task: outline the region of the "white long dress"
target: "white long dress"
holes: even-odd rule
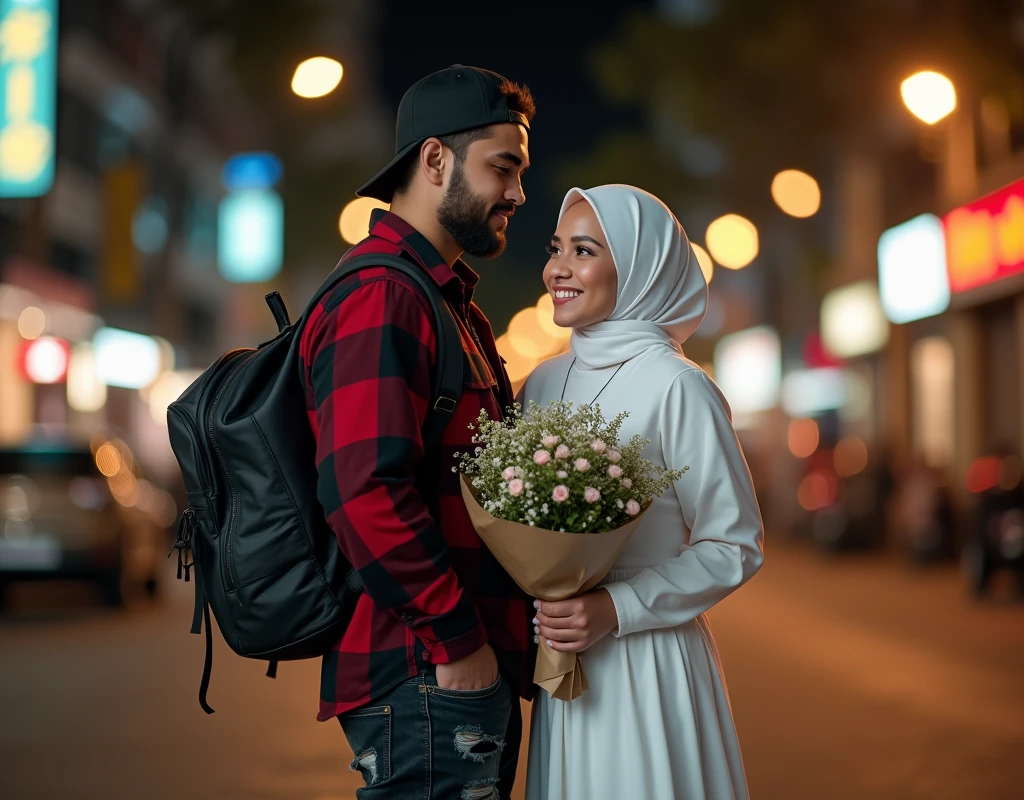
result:
[[[748,580],[762,564],[762,524],[747,466],[732,426],[727,402],[702,369],[667,348],[653,348],[626,362],[613,378],[614,367],[590,370],[575,367],[569,372],[565,398],[578,404],[596,402],[607,420],[622,411],[631,412],[621,431],[621,442],[638,433],[651,441],[644,454],[653,462],[690,470],[652,506],[604,583],[613,600],[619,620],[618,634],[605,637],[582,655],[590,690],[572,702],[557,701],[542,692],[533,709],[526,796],[528,800],[712,800],[749,797],[740,752],[719,656],[704,612]],[[544,362],[529,379],[522,398],[544,404],[561,396],[573,353]]]

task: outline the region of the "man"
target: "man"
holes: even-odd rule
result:
[[[483,408],[496,420],[513,399],[487,317],[471,301],[477,277],[460,258],[463,252],[491,259],[503,252],[508,222],[525,199],[520,179],[529,165],[528,135],[535,108],[530,92],[491,72],[457,65],[425,77],[410,88],[398,108],[396,157],[358,193],[392,203],[389,212],[375,212],[369,234],[347,257],[372,253],[398,254],[420,267],[437,283],[457,321],[465,357],[462,395],[438,445],[424,453],[421,432],[429,399],[437,341],[434,318],[422,289],[395,270],[367,269],[346,280],[320,303],[302,333],[301,349],[311,424],[318,443],[319,497],[343,551],[366,585],[348,630],[323,661],[319,720],[338,717],[366,784],[359,798],[509,797],[523,731],[518,697],[532,696],[532,600],[519,590],[475,534],[461,497],[454,453],[473,448],[471,425]],[[354,281],[358,288],[340,303],[331,300]]]

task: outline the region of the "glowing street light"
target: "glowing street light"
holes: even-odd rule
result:
[[[773,198],[782,211],[791,216],[798,218],[807,218],[813,216],[820,209],[821,195],[819,185],[813,177],[801,171],[792,169],[779,172],[772,181],[771,190]]]
[[[911,76],[902,82],[901,87],[902,98],[909,111],[928,124],[935,124],[955,110],[957,103],[955,87],[947,77],[934,71],[922,71]]]
[[[712,222],[708,227],[705,238],[708,250],[715,262],[729,269],[741,269],[751,263],[759,252],[759,241],[757,229],[752,222],[741,216],[733,214],[728,214]]]
[[[711,282],[714,270],[714,263],[712,258],[706,250],[698,244],[691,242],[691,246],[697,258],[698,263],[703,274],[707,285]]]
[[[292,79],[291,87],[294,93],[301,97],[310,99],[325,96],[334,90],[341,81],[343,73],[343,67],[338,61],[325,57],[314,57],[300,63],[296,69]]]
[[[571,329],[558,326],[553,322],[554,304],[550,293],[546,293],[539,298],[536,304],[536,310],[540,328],[548,337],[558,344],[562,344],[568,341],[571,335]]]
[[[356,244],[363,240],[368,234],[370,218],[373,211],[379,208],[388,209],[390,205],[376,199],[367,197],[353,199],[343,209],[339,218],[339,230],[343,239],[350,244]]]

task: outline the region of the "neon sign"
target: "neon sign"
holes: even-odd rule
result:
[[[53,184],[55,164],[55,129],[57,72],[57,0],[0,0],[0,197],[36,197],[47,193]]]
[[[943,220],[946,242],[946,255],[950,288],[955,294],[979,287],[1024,271],[1024,178],[988,196],[950,212]]]

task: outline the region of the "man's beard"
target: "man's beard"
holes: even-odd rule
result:
[[[438,221],[461,248],[469,255],[486,258],[495,258],[501,255],[507,244],[504,230],[493,230],[490,225],[490,215],[496,211],[508,212],[509,216],[514,212],[514,204],[500,204],[489,207],[486,200],[475,195],[465,179],[461,163],[456,163],[448,189],[437,211]]]

